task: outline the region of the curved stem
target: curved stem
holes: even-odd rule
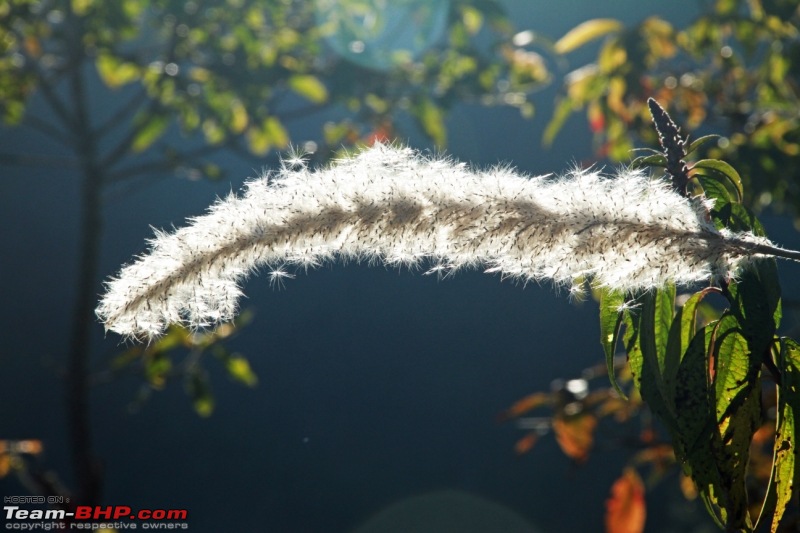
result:
[[[800,251],[785,249],[780,247],[769,245],[756,245],[751,249],[756,253],[766,255],[773,257],[796,261],[800,262]]]

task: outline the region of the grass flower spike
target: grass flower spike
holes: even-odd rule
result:
[[[708,203],[704,198],[688,199],[673,191],[667,183],[651,179],[640,170],[623,170],[611,178],[596,171],[573,171],[562,177],[527,177],[503,166],[480,172],[446,158],[425,156],[409,148],[378,145],[320,170],[309,170],[299,161],[285,162],[282,169],[247,184],[242,196],[231,195],[213,205],[207,214],[189,220],[189,225],[172,233],[156,232],[149,252],[123,268],[117,277],[109,281],[96,313],[108,329],[132,338],[153,338],[174,322],[198,328],[231,319],[236,313],[241,283],[251,272],[263,267],[277,285],[295,268],[309,268],[335,259],[377,262],[393,266],[426,265],[430,272],[447,273],[472,266],[525,282],[548,280],[564,286],[586,278],[599,286],[625,290],[657,288],[669,283],[690,284],[732,275],[750,259],[777,249],[768,240],[746,233],[719,232],[706,219]]]

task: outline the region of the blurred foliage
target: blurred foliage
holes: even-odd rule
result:
[[[206,417],[213,413],[215,402],[208,372],[203,363],[209,356],[216,360],[231,380],[247,387],[257,386],[258,379],[245,356],[239,353],[230,351],[226,343],[251,322],[253,313],[245,310],[233,323],[225,323],[207,332],[193,332],[181,326],[172,326],[162,337],[150,344],[133,346],[119,354],[113,359],[108,370],[94,376],[95,381],[109,381],[123,374],[132,374],[140,376],[143,382],[134,400],[128,408],[136,412],[151,396],[153,392],[163,390],[170,381],[179,380],[184,383],[184,387],[197,414]]]
[[[516,444],[518,454],[530,450],[539,435],[552,431],[565,455],[581,463],[588,458],[598,420],[611,416],[621,424],[639,418],[640,431],[626,443],[637,450],[620,479],[615,483],[607,506],[606,531],[643,532],[645,520],[644,487],[633,468],[648,464],[658,480],[674,465],[681,466],[681,487],[688,498],[699,497],[716,523],[725,531],[751,532],[770,521],[772,532],[795,530],[797,510],[784,520],[787,509],[796,499],[800,468],[796,467],[797,448],[795,420],[800,414],[800,345],[792,338],[776,336],[782,315],[781,291],[774,259],[763,259],[745,268],[735,278],[716,279],[713,284],[678,298],[675,286],[629,294],[602,288],[594,290],[600,306],[600,337],[612,386],[591,392],[588,380],[600,372],[594,371],[556,387],[552,393],[535,393],[511,406],[502,418],[517,418],[536,408],[548,406],[554,414],[523,425],[533,430]],[[662,167],[675,190],[692,199],[718,229],[766,235],[757,218],[741,204],[743,196],[739,173],[721,160],[704,159],[692,162],[688,157],[711,139],[687,144],[669,115],[653,100],[647,102],[662,150],[637,158],[634,165]],[[704,304],[714,294],[727,306],[718,312]],[[615,354],[621,342],[625,356]],[[653,426],[651,413],[661,422]]]
[[[26,127],[67,149],[71,157],[36,152],[37,145],[31,144],[28,153],[0,153],[0,164],[52,165],[70,168],[80,183],[80,231],[72,335],[67,352],[68,427],[76,491],[87,503],[100,503],[100,471],[94,469],[88,392],[89,340],[97,326],[92,316],[100,274],[97,269],[101,245],[103,191],[110,185],[137,179],[175,175],[192,179],[221,179],[225,172],[213,159],[221,150],[252,159],[296,144],[321,164],[347,145],[414,135],[401,129],[409,124],[442,148],[447,142],[446,114],[458,103],[513,106],[526,116],[534,114],[529,94],[551,80],[544,57],[513,42],[512,26],[498,0],[210,0],[6,0],[0,3],[0,117],[6,128]],[[210,353],[233,379],[251,387],[258,382],[245,356],[228,352],[222,343],[229,336],[219,329],[207,337],[172,329],[164,339],[146,348],[126,351],[96,378],[113,377],[119,372],[135,371],[144,381],[137,403],[175,379],[182,381],[197,413],[205,417],[214,411],[214,401],[204,356]],[[299,128],[313,132],[302,139],[294,138]]]
[[[497,0],[452,0],[388,2],[384,0],[216,0],[208,3],[195,0],[12,0],[0,4],[0,115],[8,127],[25,126],[39,131],[74,151],[79,168],[101,186],[135,178],[174,174],[184,177],[218,179],[225,173],[212,159],[217,150],[258,157],[297,143],[320,163],[344,146],[410,136],[399,130],[407,115],[432,142],[443,147],[447,142],[446,113],[460,102],[514,106],[528,117],[534,112],[528,94],[550,81],[550,73],[541,55],[514,44],[511,24]],[[208,339],[175,328],[164,338],[147,348],[126,350],[112,365],[112,374],[123,361],[140,365],[145,384],[140,393],[142,399],[180,373],[198,414],[209,415],[214,404],[204,366],[192,362],[210,350],[234,378],[250,387],[257,381],[244,357],[225,353],[219,329]],[[316,121],[318,132],[310,139],[293,139],[292,128],[297,121]],[[0,154],[0,161],[20,162],[20,154]],[[35,93],[46,106],[28,107]],[[188,351],[189,357],[178,364],[175,353]],[[86,202],[86,208],[99,210],[99,203]],[[37,153],[25,161],[36,163]]]
[[[724,159],[741,172],[748,194],[744,201],[758,209],[771,206],[777,210],[787,210],[800,221],[800,118],[797,111],[800,104],[800,9],[796,0],[717,0],[703,3],[704,13],[685,28],[678,29],[656,15],[632,27],[626,27],[617,21],[602,19],[587,21],[570,31],[556,42],[555,50],[565,54],[600,40],[595,60],[568,73],[545,135],[545,143],[552,143],[568,116],[582,109],[594,134],[598,155],[617,161],[628,161],[630,150],[637,144],[653,144],[655,137],[649,122],[646,101],[650,96],[672,109],[690,134],[699,135],[713,131],[724,135],[717,140],[702,147],[701,156],[713,159]]]
[[[12,0],[0,6],[0,113],[7,124],[25,123],[28,99],[38,88],[68,131],[74,108],[61,98],[59,86],[87,63],[93,66],[113,100],[120,102],[113,111],[103,110],[104,121],[91,134],[100,137],[124,127],[123,141],[101,161],[112,165],[131,152],[139,154],[157,146],[164,164],[145,166],[141,172],[194,168],[191,161],[165,138],[173,123],[185,134],[201,134],[209,146],[232,146],[242,139],[242,149],[261,156],[273,149],[285,149],[291,141],[290,123],[323,110],[346,110],[347,119],[327,126],[317,141],[336,147],[357,141],[374,129],[394,123],[397,115],[406,112],[439,147],[446,144],[445,114],[456,102],[513,105],[529,116],[534,111],[527,94],[551,78],[542,56],[513,45],[510,23],[496,0],[439,0],[435,2],[366,0],[313,1],[219,0],[212,2],[161,0],[56,0],[44,1]],[[435,14],[442,22],[436,27],[423,23]],[[129,177],[136,169],[118,171],[118,178]]]

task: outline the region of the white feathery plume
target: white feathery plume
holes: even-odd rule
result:
[[[480,172],[448,159],[424,156],[409,148],[378,145],[315,172],[294,161],[280,170],[246,184],[243,196],[231,195],[213,205],[207,214],[189,220],[190,224],[170,234],[157,231],[148,251],[110,280],[96,312],[107,329],[133,338],[154,338],[171,323],[180,323],[194,328],[210,326],[235,317],[241,282],[255,269],[268,266],[273,284],[289,276],[286,267],[311,267],[334,259],[380,261],[387,265],[410,266],[427,260],[433,273],[444,274],[466,267],[477,267],[523,281],[551,280],[558,285],[589,279],[598,286],[624,290],[657,288],[671,282],[684,285],[733,275],[743,264],[773,246],[768,240],[750,234],[716,230],[706,217],[709,200],[684,198],[662,181],[650,179],[640,170],[623,170],[611,178],[594,171],[573,171],[561,178],[523,176],[504,166]]]

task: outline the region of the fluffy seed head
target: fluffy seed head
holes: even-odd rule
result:
[[[412,266],[427,261],[431,272],[443,277],[463,268],[476,267],[525,282],[548,280],[562,286],[586,279],[599,286],[623,290],[656,288],[668,283],[693,284],[718,276],[730,276],[755,254],[755,246],[769,243],[765,238],[716,230],[706,219],[706,200],[684,198],[661,181],[649,179],[641,170],[622,170],[611,178],[596,171],[573,171],[562,177],[528,177],[506,167],[480,171],[446,158],[424,156],[409,148],[378,145],[315,172],[290,158],[274,173],[247,183],[242,196],[231,195],[211,206],[207,214],[189,220],[188,225],[172,233],[157,232],[149,252],[123,268],[117,277],[109,281],[96,313],[108,329],[129,337],[153,338],[174,322],[196,328],[214,325],[235,316],[242,281],[256,268],[267,267],[270,281],[278,285],[291,276],[286,268],[309,268],[331,260],[364,260],[396,266]]]

